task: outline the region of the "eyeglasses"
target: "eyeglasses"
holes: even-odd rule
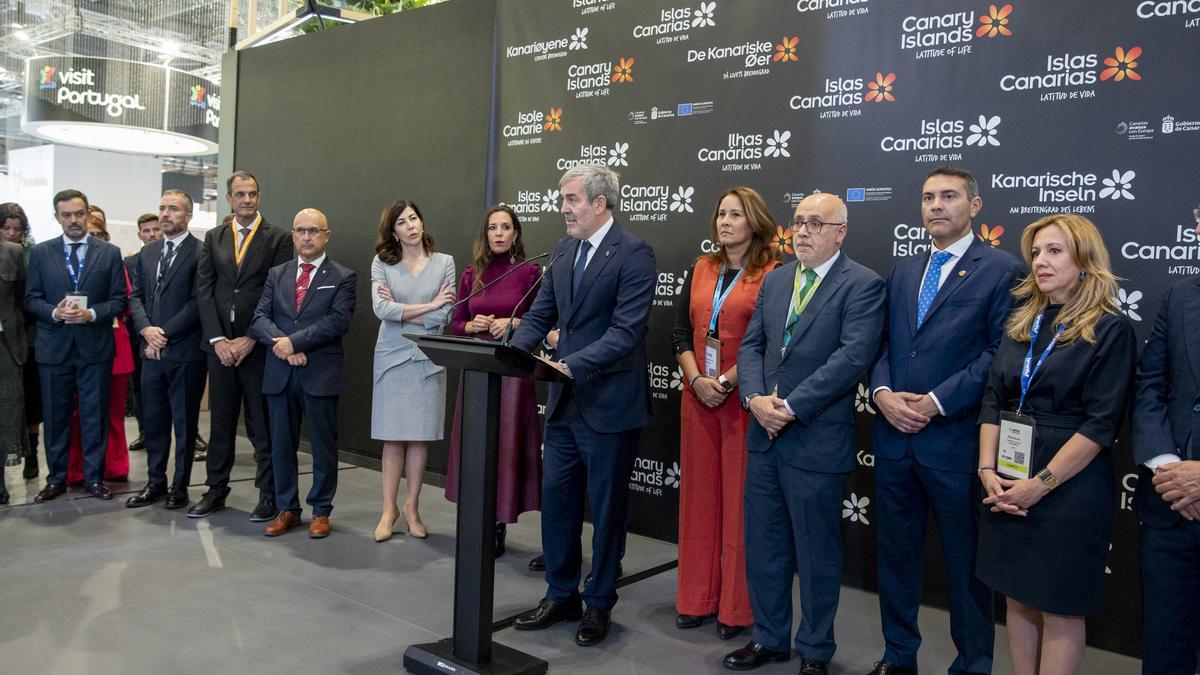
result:
[[[803,228],[811,235],[816,235],[820,233],[824,226],[829,225],[834,226],[846,224],[844,222],[838,223],[830,223],[824,222],[818,219],[813,219],[807,221],[802,218],[797,217],[792,219],[791,223],[794,231]]]
[[[291,232],[302,237],[308,236],[310,237],[314,237],[320,234],[328,232],[328,229],[314,228],[293,228]]]

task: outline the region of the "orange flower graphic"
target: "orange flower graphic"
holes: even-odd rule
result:
[[[893,88],[893,84],[896,79],[895,73],[890,73],[885,77],[881,72],[877,72],[875,81],[867,83],[870,90],[865,97],[867,101],[881,102],[886,101],[891,102],[896,101],[892,93]]]
[[[795,255],[792,243],[792,229],[789,227],[785,229],[783,225],[777,226],[774,240],[771,245],[775,251],[791,255]]]
[[[1012,32],[1007,27],[1009,20],[1008,18],[1013,9],[1012,4],[1007,4],[998,9],[994,4],[989,6],[989,11],[987,16],[982,16],[979,20],[981,24],[976,31],[976,36],[992,38],[998,35],[1011,36]]]
[[[799,38],[794,36],[790,38],[784,38],[781,42],[775,46],[775,53],[772,60],[776,62],[798,61],[798,46]]]
[[[543,127],[545,131],[561,131],[562,129],[561,123],[563,112],[563,108],[553,108],[546,114],[546,120]]]
[[[1118,82],[1126,78],[1139,81],[1141,77],[1135,70],[1138,64],[1137,60],[1143,52],[1139,45],[1126,52],[1120,45],[1115,48],[1115,57],[1104,58],[1104,65],[1109,66],[1101,72],[1100,77],[1102,81],[1112,79]]]
[[[994,247],[999,246],[1000,242],[1000,238],[1004,233],[1005,229],[1003,225],[997,225],[990,227],[986,224],[981,224],[980,228],[980,232],[977,236],[986,243],[990,243]]]
[[[618,65],[613,68],[613,73],[610,80],[614,83],[620,83],[633,82],[632,67],[634,63],[634,58],[621,58]]]

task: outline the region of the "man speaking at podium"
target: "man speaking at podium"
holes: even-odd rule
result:
[[[625,534],[628,480],[640,428],[649,420],[649,386],[644,342],[657,273],[652,247],[619,227],[612,214],[619,192],[619,175],[604,165],[584,164],[567,171],[559,182],[567,233],[556,245],[538,295],[513,336],[510,344],[531,352],[552,329],[558,329],[557,366],[570,380],[550,385],[543,456],[542,536],[548,591],[538,607],[520,616],[514,624],[518,630],[540,630],[563,620],[583,617],[576,634],[577,645],[595,645],[607,637],[611,610],[617,599],[615,587]],[[585,485],[593,521],[591,582],[582,589],[587,612],[582,612],[580,591],[581,541]]]

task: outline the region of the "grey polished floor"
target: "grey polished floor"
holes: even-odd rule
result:
[[[256,500],[249,446],[242,440],[228,509],[202,521],[156,506],[134,510],[123,508],[124,494],[106,503],[72,492],[48,504],[29,504],[43,480],[22,481],[19,468],[6,472],[13,504],[0,510],[0,672],[113,673],[147,672],[206,673],[399,673],[407,645],[448,636],[451,622],[454,510],[437,487],[424,487],[421,512],[431,535],[424,541],[401,536],[376,544],[371,536],[380,512],[378,472],[343,464],[332,520],[333,534],[325,540],[310,540],[302,529],[272,540],[262,536],[262,525],[247,522]],[[712,624],[690,631],[675,630],[673,600],[676,578],[673,568],[623,587],[610,638],[598,648],[578,648],[573,641],[574,625],[561,624],[541,632],[498,631],[495,640],[550,661],[552,673],[719,673],[721,656],[744,641],[719,642]],[[535,604],[545,589],[540,577],[525,568],[539,548],[539,514],[530,513],[509,529],[509,552],[497,561],[495,618],[508,617]],[[832,673],[866,673],[883,649],[874,595],[845,587],[837,623],[839,646]],[[919,666],[927,673],[941,672],[952,659],[947,613],[925,608],[920,618],[925,641]],[[631,535],[623,567],[629,575],[675,560],[676,547]],[[1137,660],[1089,649],[1082,670],[1086,673],[1137,673]],[[133,482],[113,489],[138,490],[145,465],[145,453],[132,453]],[[996,673],[1010,673],[1002,628],[998,631]],[[760,669],[765,673],[795,673],[799,664],[795,661]],[[194,484],[203,484],[203,468],[198,465]],[[301,476],[301,492],[307,490],[308,476]]]

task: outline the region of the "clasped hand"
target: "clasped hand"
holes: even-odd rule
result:
[[[985,470],[979,475],[986,494],[983,503],[990,506],[992,512],[1002,512],[1024,517],[1028,515],[1028,510],[1037,503],[1048,493],[1049,489],[1041,479],[1035,478],[1012,480],[1001,477],[991,470]]]
[[[712,377],[701,375],[695,379],[691,386],[693,392],[702,404],[710,408],[715,408],[723,403],[727,397],[729,392],[720,385],[717,379]]]
[[[753,397],[749,403],[750,411],[758,422],[768,432],[768,438],[775,439],[785,426],[796,419],[788,410],[783,399],[771,394]]]
[[[882,389],[874,395],[875,402],[889,423],[895,428],[904,433],[913,434],[920,432],[939,411],[936,405],[928,394],[917,394],[909,392],[898,392]]]
[[[91,314],[88,310],[79,308],[77,304],[68,298],[64,297],[56,306],[54,312],[57,316],[59,320],[69,324],[81,324],[90,323],[92,319]]]
[[[1160,466],[1155,473],[1152,480],[1155,489],[1161,496],[1163,500],[1171,504],[1172,509],[1179,512],[1184,518],[1193,521],[1200,520],[1200,468],[1200,461],[1190,460],[1168,463]]]

